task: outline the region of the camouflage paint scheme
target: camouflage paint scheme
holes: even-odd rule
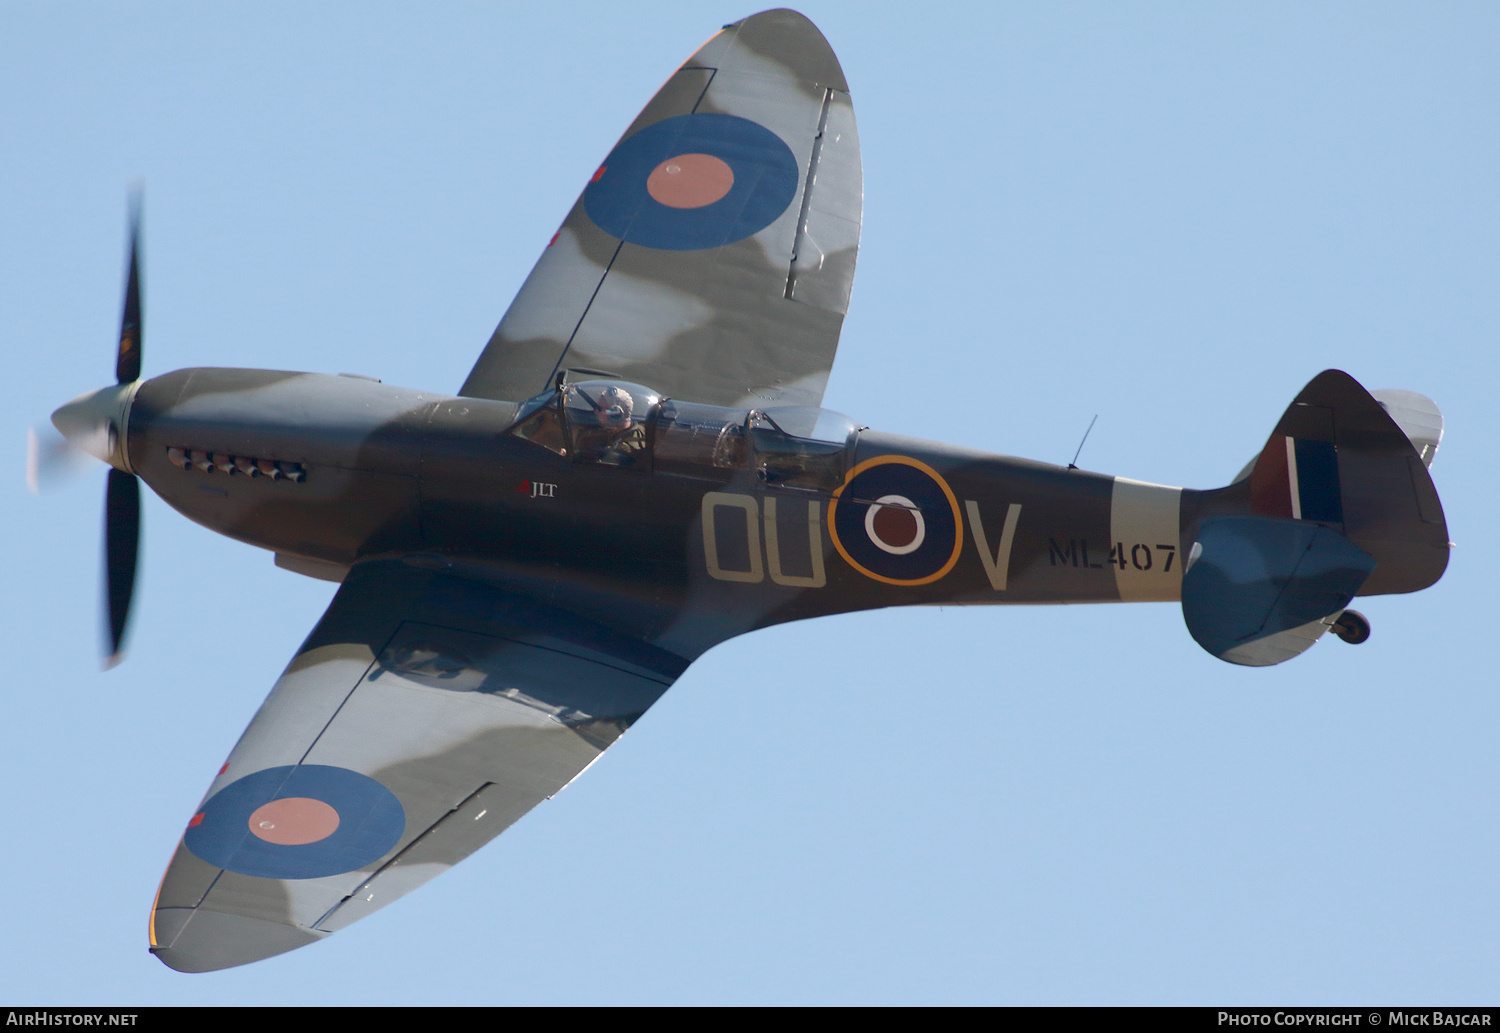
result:
[[[1193,636],[1231,635],[1237,663],[1275,663],[1311,645],[1355,592],[1412,592],[1436,581],[1447,562],[1447,529],[1415,435],[1344,373],[1321,373],[1287,411],[1259,459],[1230,487],[1196,492],[885,434],[818,411],[852,284],[862,206],[858,144],[847,87],[832,50],[802,15],[772,10],[726,28],[678,69],[622,137],[539,261],[457,397],[425,394],[361,378],[232,369],[187,369],[129,385],[112,464],[139,477],[189,519],[277,554],[279,565],[343,584],[206,792],[170,864],[152,911],[151,948],[171,968],[197,972],[247,963],[312,942],[387,904],[471,853],[584,770],[708,648],[736,635],[790,620],[894,605],[1182,600]],[[1306,604],[1319,620],[1272,628],[1261,607],[1247,636],[1226,625],[1245,564],[1271,566],[1284,537],[1338,541],[1337,572]],[[634,400],[631,444],[592,449],[587,411],[616,381]],[[635,164],[655,177],[700,174],[699,193],[645,183],[667,213],[621,205],[642,182],[609,179]],[[1264,606],[1297,593],[1295,557]],[[1199,537],[1216,545],[1183,581]],[[1234,520],[1252,522],[1243,548]]]
[[[750,236],[712,249],[673,251],[627,243],[597,227],[581,196],[519,293],[459,394],[516,401],[547,388],[558,368],[592,369],[650,386],[670,397],[727,406],[820,404],[850,296],[862,220],[862,177],[857,132],[847,84],[834,53],[814,26],[795,12],[772,11],[745,20],[716,35],[677,70],[624,133],[622,141],[663,120],[689,115],[728,115],[767,127],[788,147],[801,180],[792,199],[767,226]],[[615,151],[600,166],[607,177]]]

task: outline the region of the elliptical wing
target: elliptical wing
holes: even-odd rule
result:
[[[314,942],[402,896],[467,856],[568,783],[595,759],[670,686],[689,661],[609,625],[486,579],[408,558],[357,564],[218,773],[188,824],[153,905],[150,948],[172,969],[205,971],[245,964]]]
[[[462,388],[462,395],[519,401],[547,388],[559,370],[586,370],[649,385],[669,397],[729,406],[820,404],[852,287],[862,214],[861,164],[853,108],[839,63],[821,33],[799,13],[776,9],[730,25],[696,52],[665,84],[607,155],[526,281]]]

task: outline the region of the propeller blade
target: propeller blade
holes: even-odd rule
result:
[[[111,467],[108,473],[106,500],[106,571],[106,600],[109,641],[105,661],[106,667],[112,667],[123,658],[123,648],[135,582],[140,533],[140,501],[139,482],[135,476]]]
[[[87,458],[87,454],[51,428],[44,428],[40,433],[34,428],[27,428],[27,454],[26,481],[28,489],[34,494],[40,494],[42,490],[64,480],[67,476],[80,470]]]
[[[130,221],[130,256],[117,362],[117,383],[131,383],[140,378],[142,363],[142,334],[143,330],[139,254],[141,214],[141,199],[138,194],[132,197]]]

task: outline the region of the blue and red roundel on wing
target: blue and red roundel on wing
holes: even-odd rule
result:
[[[946,575],[956,562],[961,548],[960,519],[956,498],[942,477],[924,463],[902,456],[879,456],[856,465],[833,499],[828,512],[829,532],[839,553],[859,572],[881,582],[910,586],[930,583]]]
[[[774,222],[794,202],[799,178],[796,160],[787,144],[767,128],[741,117],[708,113],[677,116],[659,121],[618,143],[583,192],[586,213],[601,229],[627,242],[656,249],[695,250],[722,246],[748,237]]]
[[[320,765],[297,765],[266,769],[237,780],[213,795],[192,821],[183,839],[190,852],[206,862],[239,874],[278,879],[311,879],[353,871],[379,859],[397,844],[405,830],[405,813],[394,793],[373,779],[349,769]]]

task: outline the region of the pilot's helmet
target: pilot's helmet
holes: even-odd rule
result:
[[[634,401],[629,392],[617,386],[610,386],[599,392],[597,410],[602,425],[621,431],[629,427],[633,413]]]

